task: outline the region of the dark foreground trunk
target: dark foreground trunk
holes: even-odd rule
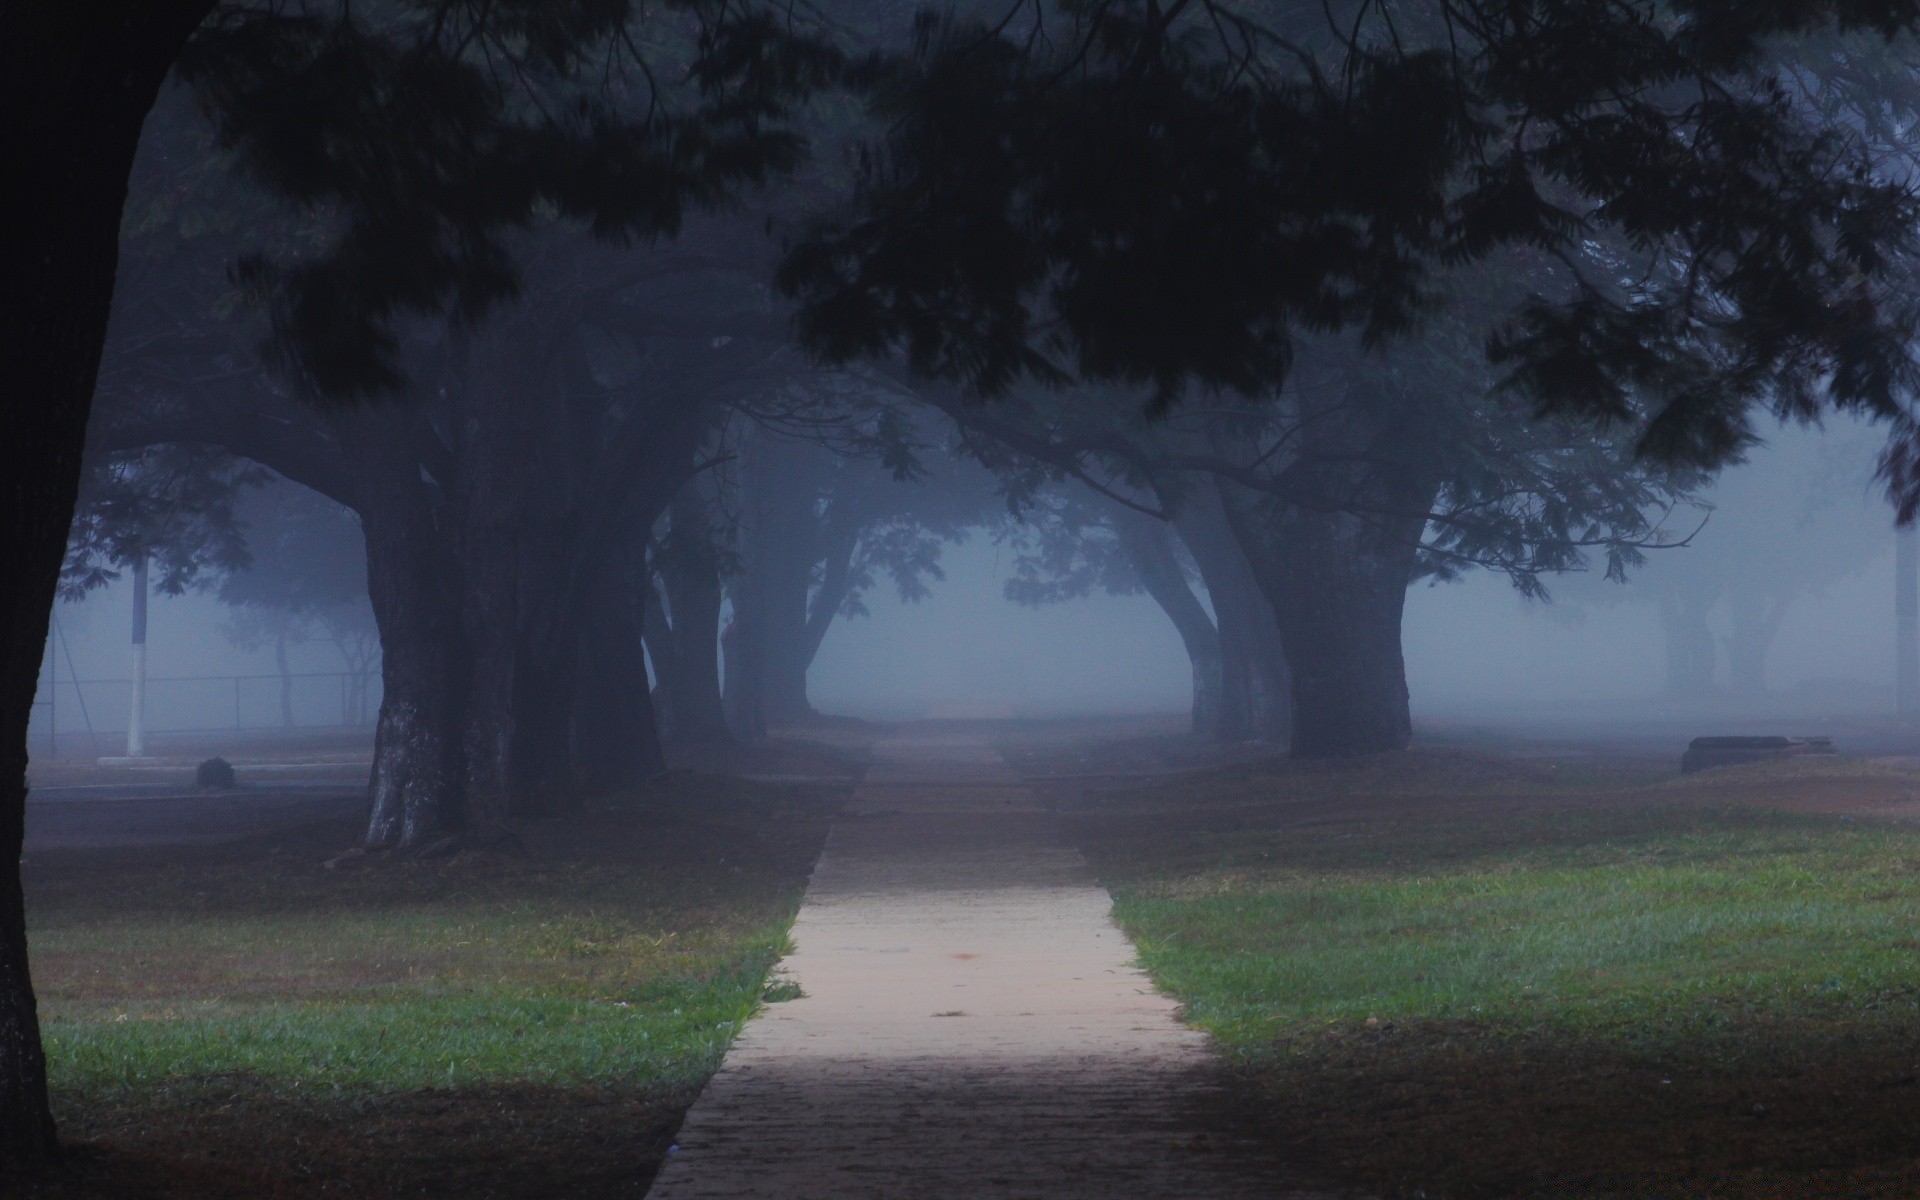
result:
[[[815,715],[807,691],[807,672],[848,591],[861,531],[858,506],[845,498],[834,498],[824,515],[817,508],[833,469],[833,453],[816,444],[786,440],[759,430],[751,436],[741,460],[740,574],[731,591],[736,623],[728,644],[726,711],[737,734],[751,737],[750,730],[802,723]]]
[[[816,646],[809,634],[809,600],[816,557],[811,495],[766,494],[754,509],[755,523],[748,532],[744,565],[753,585],[741,594],[749,599],[742,613],[744,627],[752,632],[759,665],[758,680],[762,722],[771,728],[802,723],[814,714],[807,692],[807,675]]]
[[[367,550],[369,596],[381,636],[383,697],[378,718],[366,844],[411,852],[462,823],[460,752],[467,674],[455,564],[436,518],[434,493],[420,477],[418,459],[409,441],[415,423],[398,407],[369,407],[340,415],[335,425],[353,477],[355,506],[361,517]]]
[[[86,427],[113,293],[121,212],[141,126],[174,57],[211,6],[210,0],[0,0],[0,163],[0,210],[8,214],[9,231],[0,240],[0,387],[7,389],[5,450],[0,452],[0,556],[9,574],[0,616],[0,900],[0,1173],[47,1162],[59,1149],[47,1103],[45,1064],[30,978],[18,866],[24,831],[26,735],[53,595],[74,506]]]

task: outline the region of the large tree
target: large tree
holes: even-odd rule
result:
[[[1487,541],[1496,527],[1535,524],[1547,543],[1583,540],[1550,490],[1522,487],[1516,503],[1429,453],[1483,387],[1438,387],[1362,354],[1464,311],[1515,407],[1628,428],[1643,455],[1700,466],[1722,463],[1749,443],[1753,408],[1808,415],[1829,404],[1887,418],[1916,446],[1901,400],[1911,386],[1915,306],[1907,292],[1916,204],[1904,182],[1881,172],[1876,144],[1793,77],[1793,37],[1832,29],[1903,35],[1914,13],[1886,0],[1778,5],[1557,0],[1242,6],[1206,1],[1162,7],[1147,0],[1070,0],[1026,5],[1001,24],[931,23],[917,47],[868,71],[874,115],[883,123],[850,199],[799,236],[782,272],[807,342],[830,361],[899,354],[914,372],[999,397],[1020,384],[1130,387],[1150,412],[1276,398],[1292,430],[1249,460],[1244,439],[1173,455],[1212,471],[1290,643],[1296,754],[1360,754],[1404,745],[1410,729],[1396,633],[1407,578],[1452,556],[1505,558],[1523,580],[1534,567]],[[1324,362],[1328,346],[1354,364],[1336,404],[1290,382],[1304,353]],[[1485,524],[1431,504],[1479,490],[1514,520]],[[1590,463],[1583,494],[1633,524],[1623,494],[1607,496]]]
[[[634,37],[638,7],[602,0],[502,4],[441,0],[304,8],[195,0],[9,0],[0,10],[0,152],[7,164],[0,199],[14,219],[0,255],[0,372],[11,392],[3,553],[11,565],[0,665],[6,794],[0,802],[0,1168],[42,1162],[55,1154],[15,867],[24,821],[25,728],[73,499],[113,289],[123,202],[142,125],[168,73],[181,64],[222,122],[225,140],[264,181],[321,217],[324,245],[298,262],[256,260],[248,278],[276,298],[275,313],[303,387],[336,394],[393,384],[399,376],[395,316],[454,311],[473,318],[514,290],[516,272],[497,234],[544,210],[582,219],[605,236],[670,234],[686,209],[792,164],[800,142],[778,122],[779,110],[814,80],[826,60],[756,5],[688,0],[647,10],[651,26]],[[660,64],[634,61],[639,46],[662,54]]]
[[[1768,37],[1836,23],[1907,29],[1920,0],[1691,0],[1418,0],[1299,7],[1358,19],[1300,38],[1218,1],[1074,0],[1061,11],[1038,6],[1048,37],[1005,26],[922,37],[927,54],[879,61],[868,75],[899,129],[843,222],[796,259],[787,283],[810,300],[806,330],[826,351],[856,355],[904,342],[916,367],[993,388],[1016,373],[1077,373],[1148,385],[1170,400],[1191,383],[1266,392],[1288,360],[1294,327],[1357,324],[1383,334],[1415,318],[1429,268],[1519,241],[1566,253],[1600,226],[1636,250],[1625,271],[1583,275],[1522,310],[1502,348],[1516,381],[1543,399],[1608,418],[1653,414],[1651,445],[1708,457],[1739,441],[1750,403],[1814,407],[1813,380],[1831,377],[1835,401],[1891,414],[1905,368],[1906,312],[1886,286],[1912,218],[1907,193],[1856,170],[1855,146],[1762,77]],[[392,384],[402,372],[397,316],[451,312],[472,319],[514,289],[513,257],[496,233],[552,210],[611,234],[670,233],[684,209],[791,162],[798,145],[775,118],[823,64],[780,17],[728,0],[684,0],[650,9],[639,38],[619,0],[417,0],[295,9],[194,0],[7,0],[0,8],[1,196],[15,220],[0,265],[0,374],[14,390],[4,548],[15,582],[6,597],[0,826],[0,1161],[33,1162],[53,1153],[17,882],[11,877],[24,817],[24,736],[112,292],[120,208],[141,123],[170,67],[195,40],[189,71],[251,170],[325,219],[317,254],[255,261],[245,278],[269,296],[301,386],[336,393]],[[670,72],[606,72],[635,46],[692,66],[678,90]],[[405,451],[399,427],[353,441],[357,455]],[[497,702],[500,671],[479,701]]]

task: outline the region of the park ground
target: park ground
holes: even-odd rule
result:
[[[1258,1131],[1306,1172],[1381,1197],[1915,1197],[1920,1186],[1920,777],[1909,760],[1812,759],[1677,777],[1671,758],[1578,754],[1562,758],[1434,748],[1340,767],[1257,761],[1145,784],[1064,787],[1056,794],[1150,972],[1226,1055]],[[1012,738],[1008,750],[1036,765],[1129,759],[1092,742],[1047,752]],[[1154,740],[1135,739],[1132,761],[1150,763]]]
[[[569,821],[521,826],[525,848],[404,863],[337,862],[358,831],[352,818],[285,826],[224,844],[39,850],[25,861],[32,949],[60,1126],[74,1152],[69,1166],[26,1191],[27,1196],[214,1200],[321,1196],[610,1197],[643,1195],[683,1114],[740,1027],[772,994],[765,989],[843,785],[777,786],[686,771]],[[857,773],[856,760],[827,750],[799,756],[808,773]]]
[[[1107,887],[1145,965],[1230,1064],[1247,1126],[1329,1191],[1392,1197],[1913,1197],[1920,1186],[1920,773],[1902,759],[1808,761],[1676,777],[1672,757],[1449,745],[1343,766],[1297,766],[1254,751],[1226,762],[1152,722],[1002,726],[996,736],[1014,766],[1040,780]],[[63,1130],[78,1150],[72,1168],[28,1193],[35,1197],[640,1196],[668,1149],[678,1121],[743,1020],[783,994],[770,976],[842,786],[790,782],[858,766],[824,749],[765,773],[783,783],[681,773],[576,821],[524,829],[531,853],[469,854],[407,864],[325,866],[353,837],[350,821],[306,822],[221,845],[36,851],[26,865],[35,960]]]

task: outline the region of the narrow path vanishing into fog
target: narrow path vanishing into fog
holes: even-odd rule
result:
[[[1256,1150],[1224,1133],[1223,1097],[1207,1038],[1177,1022],[1173,1006],[1134,965],[1132,946],[1109,919],[1110,901],[1057,825],[978,734],[911,731],[880,744],[877,763],[830,837],[793,932],[796,950],[783,967],[806,997],[772,1006],[746,1029],[690,1113],[650,1200],[764,1197],[770,1200],[958,1200],[992,1196],[1058,1200],[1271,1200],[1296,1195]]]

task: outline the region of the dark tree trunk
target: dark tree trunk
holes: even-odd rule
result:
[[[113,294],[121,213],[141,126],[180,47],[213,5],[205,0],[0,0],[0,163],[0,210],[8,213],[9,231],[0,241],[0,376],[10,398],[0,469],[6,492],[0,507],[0,557],[9,572],[0,627],[0,901],[0,1172],[36,1166],[59,1151],[47,1100],[45,1066],[29,969],[18,865],[24,832],[27,729],[57,576],[75,503],[86,426]]]
[[[1302,473],[1297,487],[1330,498],[1323,508],[1288,504],[1225,482],[1220,486],[1224,509],[1278,621],[1292,686],[1290,754],[1301,759],[1348,758],[1402,750],[1411,742],[1412,728],[1402,646],[1403,603],[1417,564],[1420,539],[1439,486],[1420,477],[1421,450],[1395,441],[1403,435],[1357,404],[1311,428],[1302,453],[1323,455],[1324,468]]]
[[[816,645],[809,632],[810,602],[815,559],[812,514],[808,511],[806,524],[763,516],[747,568],[755,579],[751,594],[756,602],[748,617],[760,654],[760,697],[764,720],[770,728],[802,723],[815,714],[807,693],[807,675]]]
[[[603,794],[633,788],[665,768],[647,679],[641,613],[631,571],[614,569],[625,564],[609,563],[606,577],[587,599],[579,642],[573,710],[574,758],[579,784],[588,794]]]
[[[721,636],[723,655],[723,702],[727,723],[735,740],[753,742],[766,738],[768,732],[761,692],[762,675],[759,649],[745,614],[750,609],[752,582],[744,577],[735,580],[730,591],[734,614]]]
[[[1188,584],[1186,573],[1175,554],[1170,532],[1162,522],[1128,513],[1119,517],[1119,531],[1131,564],[1145,591],[1160,607],[1179,633],[1191,664],[1193,683],[1191,719],[1193,733],[1203,737],[1220,737],[1222,697],[1221,641],[1218,629]]]
[[[523,663],[527,642],[524,621],[534,603],[533,590],[557,588],[559,580],[527,571],[527,554],[536,545],[551,551],[551,491],[538,496],[547,503],[537,509],[529,478],[546,468],[538,431],[530,416],[546,407],[534,385],[536,363],[511,363],[507,333],[489,328],[455,390],[454,419],[460,428],[455,537],[464,572],[462,619],[471,657],[463,740],[464,796],[470,819],[481,826],[498,824],[514,813],[516,789],[543,788],[564,761],[571,663]],[[523,714],[536,725],[524,732],[519,725]]]
[[[1366,523],[1345,515],[1301,517],[1277,533],[1288,550],[1272,571],[1280,599],[1276,605],[1295,689],[1291,752],[1295,758],[1345,758],[1405,749],[1413,731],[1400,637],[1405,599],[1414,565],[1410,536],[1406,553],[1376,543],[1377,534]]]
[[[644,631],[658,678],[656,700],[662,738],[683,745],[726,744],[732,740],[722,699],[719,653],[720,618],[723,596],[720,574],[720,553],[713,537],[708,508],[695,484],[683,490],[671,507],[671,528],[654,564],[661,584],[657,591],[649,578],[644,594],[649,601]]]
[[[1228,520],[1218,487],[1209,479],[1178,500],[1174,525],[1200,571],[1214,611],[1220,648],[1221,668],[1220,701],[1214,736],[1227,744],[1256,740],[1286,741],[1291,731],[1290,678],[1272,603],[1263,595],[1246,554]]]
[[[815,565],[820,561],[817,466],[826,452],[815,446],[783,440],[761,432],[752,437],[742,457],[741,575],[732,592],[735,621],[729,649],[727,711],[737,735],[748,739],[754,730],[802,722],[813,715],[805,685],[814,643],[809,640],[810,599]]]
[[[466,655],[461,623],[457,566],[442,530],[436,490],[421,479],[418,458],[411,444],[414,425],[410,414],[396,407],[369,407],[338,415],[334,426],[353,475],[353,504],[360,516],[367,550],[369,597],[381,638],[382,700],[378,717],[366,844],[411,851],[464,824],[459,753],[465,727]]]

